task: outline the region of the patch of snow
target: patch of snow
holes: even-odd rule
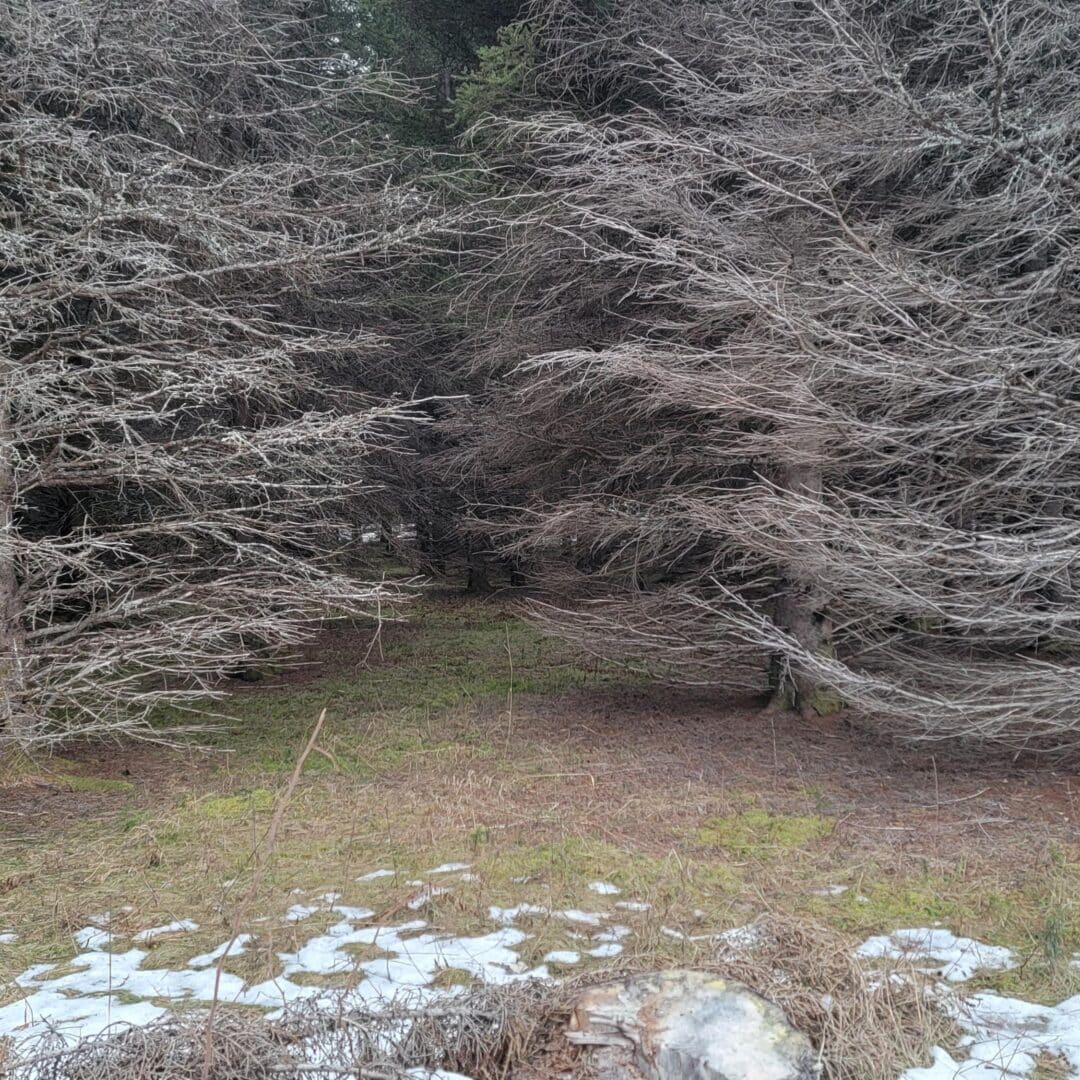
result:
[[[440,865],[428,871],[429,874],[437,874],[471,870],[471,864],[456,862],[448,862]]]
[[[10,944],[15,943],[18,939],[17,933],[13,932],[4,932],[0,934],[0,944]]]
[[[582,957],[578,952],[571,950],[555,950],[545,955],[543,959],[543,963],[562,964],[567,965],[579,963]]]
[[[681,931],[664,926],[659,929],[661,933],[674,939],[692,942],[720,942],[734,949],[749,948],[761,943],[761,933],[755,925],[751,924],[746,926],[738,927],[716,933],[689,935]]]
[[[406,907],[411,910],[418,910],[430,901],[440,896],[448,894],[452,891],[451,888],[428,885],[421,889],[420,893],[407,902]]]
[[[1042,1006],[984,991],[962,998],[951,992],[942,1002],[966,1034],[959,1044],[967,1056],[958,1061],[940,1047],[934,1047],[932,1065],[907,1070],[900,1080],[1011,1080],[1034,1075],[1039,1054],[1055,1055],[1069,1066],[1073,1076],[1080,1075],[1080,996],[1068,999],[1055,1007]]]
[[[623,945],[613,942],[600,945],[592,949],[588,950],[590,956],[598,958],[609,958],[620,954],[623,950]]]
[[[356,882],[363,883],[372,881],[387,877],[391,877],[395,876],[395,872],[388,869],[380,869],[368,873],[356,878]]]
[[[339,905],[334,909],[334,913],[341,916],[343,919],[355,921],[364,921],[369,919],[375,915],[374,909],[366,908],[360,908],[343,905]]]
[[[132,940],[142,943],[149,943],[159,937],[169,934],[191,932],[200,928],[197,923],[189,919],[180,919],[164,925],[143,930],[133,935]]]
[[[247,946],[253,939],[253,935],[246,933],[240,933],[232,940],[226,941],[212,951],[195,957],[188,961],[188,966],[195,968],[207,967],[214,964],[222,957],[240,955],[245,951]]]
[[[323,987],[301,985],[292,977],[302,974],[324,975],[354,970],[361,981],[347,993],[350,1002],[370,1008],[393,1000],[420,1004],[438,993],[429,985],[442,968],[462,969],[490,984],[550,976],[545,966],[526,971],[515,949],[527,938],[522,931],[508,925],[475,937],[452,937],[431,933],[422,919],[390,927],[354,926],[354,922],[372,916],[370,909],[341,907],[340,921],[303,943],[295,952],[278,953],[282,971],[274,978],[249,986],[238,976],[212,967],[221,957],[243,951],[253,940],[247,933],[193,958],[181,971],[143,968],[150,952],[137,948],[113,954],[87,946],[61,971],[58,964],[37,964],[14,979],[27,995],[0,1008],[0,1037],[16,1037],[21,1054],[32,1053],[34,1044],[52,1032],[72,1040],[96,1034],[115,1023],[143,1025],[167,1012],[149,999],[194,1003],[214,1000],[275,1010],[300,999],[320,1000],[327,993]],[[361,962],[347,947],[359,944],[375,945],[385,955]],[[145,937],[195,928],[189,919],[144,932]],[[94,926],[76,936],[84,941],[105,944],[109,936]],[[317,909],[305,907],[303,917]]]
[[[593,940],[597,942],[618,942],[630,935],[631,931],[629,927],[616,925],[610,927],[595,935]]]
[[[646,902],[635,900],[629,901],[619,901],[615,903],[616,907],[624,910],[636,912],[642,912],[650,910],[652,905]]]
[[[983,944],[972,939],[957,937],[946,929],[899,929],[891,934],[871,937],[856,950],[856,955],[863,958],[907,959],[917,964],[918,969],[928,974],[938,974],[949,982],[960,982],[968,980],[978,971],[1003,971],[1016,967],[1016,960],[1012,951],[1003,947]]]
[[[616,895],[620,894],[622,890],[613,884],[597,881],[589,884],[588,888],[595,893],[602,895]]]
[[[837,884],[832,884],[816,889],[812,890],[812,895],[826,897],[834,897],[842,895],[849,890],[849,886]]]
[[[550,913],[549,909],[543,906],[527,903],[522,903],[508,909],[492,905],[489,909],[489,919],[504,925],[510,925],[521,915],[545,915]]]
[[[292,905],[284,915],[284,921],[291,923],[302,921],[308,918],[319,910],[318,905]]]
[[[941,1047],[933,1048],[931,1065],[909,1068],[899,1080],[1017,1080],[1034,1076],[1040,1054],[1048,1054],[1068,1064],[1071,1076],[1080,1077],[1080,994],[1054,1006],[1042,1006],[986,990],[965,994],[961,984],[979,972],[1009,970],[1017,965],[1012,950],[957,936],[943,928],[900,929],[891,934],[872,937],[856,950],[856,955],[869,959],[907,959],[918,971],[944,981],[935,982],[929,991],[965,1034],[958,1046],[963,1055],[957,1059]],[[907,977],[894,971],[888,979],[903,982]]]
[[[108,944],[112,935],[108,930],[103,930],[95,926],[87,926],[73,933],[72,937],[81,950],[98,949]]]
[[[600,926],[602,920],[608,917],[607,913],[601,913],[587,912],[575,909],[562,911],[557,913],[560,917],[587,925],[594,926]]]
[[[315,899],[320,900],[330,905],[334,904],[340,899],[341,895],[339,892],[331,892],[333,891],[320,894]]]

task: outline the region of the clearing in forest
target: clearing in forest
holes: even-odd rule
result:
[[[0,790],[0,1011],[10,1037],[33,1028],[33,993],[77,994],[91,956],[108,956],[109,1019],[146,1019],[171,1004],[211,997],[222,944],[240,934],[221,967],[220,998],[269,1008],[276,994],[396,982],[442,987],[538,972],[559,976],[588,969],[657,967],[714,962],[719,933],[763,920],[806,929],[809,966],[816,941],[854,951],[869,938],[906,928],[935,928],[1009,950],[1007,964],[979,954],[963,973],[969,984],[1049,1007],[1080,992],[1079,783],[1065,766],[899,747],[873,735],[819,729],[797,719],[766,714],[751,700],[675,691],[580,656],[521,621],[507,603],[431,596],[418,603],[408,624],[386,624],[373,644],[369,627],[328,627],[302,667],[236,686],[218,730],[207,733],[202,746],[72,747],[59,757],[11,769]],[[314,722],[325,708],[326,724],[299,777],[269,852],[263,838]],[[87,1011],[71,1006],[72,1024]]]

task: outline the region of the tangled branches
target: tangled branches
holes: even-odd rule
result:
[[[326,556],[343,535],[334,520],[350,499],[368,496],[365,460],[398,444],[410,408],[344,394],[320,383],[315,371],[344,366],[354,371],[380,348],[361,302],[363,275],[399,256],[423,228],[424,201],[390,187],[361,123],[365,96],[402,92],[386,79],[325,54],[299,2],[268,0],[222,4],[205,0],[13,0],[0,15],[0,261],[0,651],[3,670],[0,740],[39,745],[75,732],[97,736],[148,730],[143,721],[162,702],[185,707],[257,648],[287,646],[303,638],[311,616],[373,609],[391,595],[338,573]]]
[[[494,475],[509,492],[493,527],[506,545],[577,565],[579,589],[600,601],[561,620],[600,649],[675,664],[696,681],[723,683],[751,651],[781,699],[822,712],[845,700],[916,738],[968,737],[1014,745],[1073,745],[1080,713],[1080,592],[1073,567],[1080,538],[1077,285],[1080,20],[1066,0],[1006,5],[975,0],[812,0],[808,4],[727,0],[712,4],[628,3],[610,21],[592,24],[557,4],[545,7],[539,65],[561,111],[488,125],[486,142],[544,197],[509,201],[499,209],[511,242],[477,264],[472,295],[486,296],[509,274],[515,352],[492,343],[505,379],[493,395],[494,425],[481,424],[462,470],[498,461]]]

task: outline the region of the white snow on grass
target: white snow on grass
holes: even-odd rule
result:
[[[643,912],[651,910],[652,905],[643,901],[631,900],[629,901],[616,901],[615,906],[620,909],[635,912]]]
[[[423,907],[432,900],[451,892],[452,890],[448,887],[425,885],[418,894],[408,901],[406,905],[408,909],[416,911]]]
[[[608,917],[607,913],[601,913],[589,912],[573,909],[563,911],[556,913],[561,917],[568,920],[579,923],[592,926],[597,926],[601,925],[602,920]]]
[[[694,942],[718,942],[732,949],[739,949],[750,948],[761,943],[762,938],[760,929],[752,924],[718,932],[693,935],[689,935],[681,931],[662,925],[659,931],[666,936],[679,940]]]
[[[379,869],[360,876],[355,879],[357,883],[365,883],[388,877],[395,877],[395,871],[387,869]]]
[[[615,925],[607,928],[594,936],[593,940],[597,942],[618,942],[629,936],[632,932],[630,928],[625,926]]]
[[[555,964],[572,965],[580,962],[581,956],[579,952],[572,950],[555,950],[546,954],[543,959],[544,964]]]
[[[952,992],[942,1002],[966,1034],[959,1045],[967,1056],[957,1060],[939,1046],[934,1048],[932,1065],[908,1069],[900,1080],[1011,1080],[1035,1076],[1040,1053],[1055,1056],[1069,1067],[1071,1076],[1080,1076],[1080,994],[1054,1007],[1039,1005],[985,991],[961,997]]]
[[[908,1069],[899,1080],[1020,1080],[1035,1077],[1039,1054],[1052,1055],[1068,1065],[1071,1077],[1080,1077],[1080,994],[1054,1006],[1042,1006],[989,991],[964,992],[963,983],[978,973],[1010,970],[1018,964],[1012,950],[960,937],[940,928],[902,929],[891,934],[872,937],[856,950],[856,955],[871,960],[881,958],[908,960],[916,971],[935,980],[927,991],[965,1033],[959,1044],[960,1056],[955,1058],[941,1047],[934,1047],[932,1064]],[[896,972],[890,978],[904,978]]]
[[[505,925],[509,925],[522,915],[543,915],[550,914],[550,909],[544,906],[527,903],[522,903],[513,907],[505,908],[494,906],[489,907],[489,918],[493,921]]]
[[[107,930],[103,930],[96,926],[88,926],[75,932],[72,936],[77,946],[84,950],[100,948],[108,944],[112,934]]]
[[[321,910],[337,920],[290,952],[278,952],[278,975],[254,985],[216,966],[222,958],[251,950],[255,937],[245,933],[191,959],[178,971],[145,967],[152,952],[134,947],[109,953],[118,939],[99,926],[87,926],[72,935],[81,952],[68,964],[36,964],[13,980],[26,996],[0,1008],[0,1037],[11,1036],[26,1055],[42,1037],[54,1032],[70,1040],[99,1033],[116,1023],[142,1025],[165,1015],[164,1003],[195,1004],[213,1000],[274,1010],[301,999],[335,1008],[380,1007],[392,1001],[419,1005],[449,992],[432,986],[443,969],[462,970],[493,985],[529,978],[551,978],[548,965],[575,965],[587,957],[603,960],[619,956],[634,931],[628,926],[602,923],[609,915],[572,909],[564,911],[529,903],[488,909],[494,929],[471,936],[456,937],[435,932],[419,917],[391,926],[370,925],[371,909],[336,904],[337,895],[327,893],[320,904],[295,904],[286,918],[296,923]],[[989,991],[965,992],[964,982],[980,972],[1009,970],[1018,963],[1011,950],[956,936],[944,928],[906,929],[868,939],[855,953],[871,964],[880,959],[908,961],[917,977],[927,979],[927,993],[952,1016],[965,1037],[950,1051],[935,1047],[931,1064],[910,1069],[898,1080],[1035,1080],[1039,1054],[1059,1058],[1080,1079],[1080,994],[1055,1006],[1036,1005]],[[546,954],[539,966],[529,969],[519,956],[520,947],[531,935],[514,922],[530,915],[565,921],[564,936],[583,940],[580,948],[556,948]],[[719,932],[692,935],[664,926],[661,932],[677,939],[718,943],[732,949],[751,948],[760,942],[760,929],[753,924]],[[345,994],[305,984],[305,976],[352,973],[357,981]],[[191,920],[180,920],[136,934],[140,942],[198,928]],[[355,947],[372,946],[380,955],[362,960]],[[446,890],[427,884],[423,895],[430,896]],[[418,1070],[415,1075],[438,1079],[442,1074]],[[887,977],[904,979],[898,971]]]
[[[180,919],[164,925],[143,930],[135,934],[131,940],[141,943],[149,943],[158,938],[166,935],[191,932],[199,929],[198,924],[191,919]]]
[[[836,897],[844,894],[849,890],[849,886],[838,884],[831,884],[812,890],[812,895],[824,897]]]
[[[319,905],[307,905],[297,904],[289,908],[284,917],[284,921],[293,923],[305,920],[320,910]]]
[[[588,950],[588,955],[597,958],[610,958],[619,955],[623,950],[623,945],[616,943],[605,943]]]
[[[597,881],[589,884],[588,888],[595,893],[602,895],[616,895],[620,894],[622,890],[613,884]]]
[[[0,934],[0,944],[14,944],[18,939],[18,935],[14,932],[4,932]]]
[[[1011,950],[997,946],[986,945],[969,938],[959,938],[946,929],[900,929],[889,935],[871,937],[856,950],[857,957],[872,958],[909,959],[922,973],[939,975],[950,982],[964,982],[980,971],[1002,971],[1014,968],[1017,962]]]
[[[448,862],[440,865],[428,871],[429,874],[438,874],[454,872],[467,871],[471,869],[471,864],[458,862]]]
[[[14,1038],[23,1054],[32,1053],[34,1044],[53,1031],[70,1040],[98,1034],[114,1023],[143,1025],[165,1014],[166,1010],[148,999],[187,1003],[219,1001],[276,1010],[293,1001],[324,997],[324,988],[298,984],[296,976],[354,972],[359,982],[348,994],[351,1003],[370,1005],[398,1000],[404,995],[417,1004],[440,992],[429,985],[445,967],[464,970],[485,982],[498,983],[549,975],[544,966],[529,971],[514,949],[526,939],[526,933],[507,925],[474,937],[452,937],[429,932],[423,919],[388,927],[353,925],[373,914],[366,908],[338,908],[339,921],[292,952],[278,953],[282,972],[276,977],[251,986],[233,973],[216,970],[216,961],[250,947],[252,935],[242,935],[192,959],[179,971],[143,967],[151,953],[138,948],[112,953],[86,946],[68,965],[37,964],[16,978],[15,985],[29,992],[23,998],[0,1008],[0,1035]],[[359,944],[375,945],[385,955],[362,962],[347,947]],[[108,944],[98,927],[89,927],[74,936],[78,939]]]
[[[253,939],[253,935],[246,933],[240,933],[232,940],[226,941],[210,952],[195,957],[188,961],[188,966],[195,968],[207,967],[215,963],[222,957],[239,955],[245,952],[248,945]]]

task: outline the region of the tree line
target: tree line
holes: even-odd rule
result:
[[[358,531],[415,525],[416,541],[396,545],[418,575],[460,575],[471,588],[523,587],[543,625],[601,655],[642,665],[675,682],[758,691],[771,706],[824,715],[846,707],[902,736],[1052,748],[1074,745],[1080,724],[1077,575],[1080,442],[1076,247],[1080,230],[1080,21],[1069,0],[540,0],[534,1],[314,0],[14,0],[0,17],[0,212],[3,216],[0,615],[4,692],[0,740],[38,746],[76,734],[157,736],[160,707],[197,708],[255,653],[293,648],[326,616],[392,611],[409,591],[378,576]]]

